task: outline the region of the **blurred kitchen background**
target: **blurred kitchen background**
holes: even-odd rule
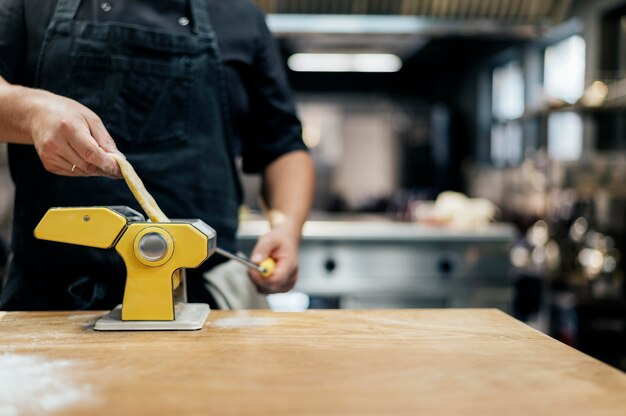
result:
[[[624,283],[626,234],[626,0],[257,0],[280,47],[304,127],[304,138],[315,160],[317,177],[314,211],[306,226],[301,249],[299,284],[291,294],[272,296],[272,307],[283,311],[317,308],[497,307],[564,342],[621,369],[626,369],[626,305]],[[245,176],[246,205],[242,212],[241,251],[249,252],[257,236],[266,229],[257,200],[259,178]],[[7,255],[12,197],[4,147],[0,147],[0,266]]]

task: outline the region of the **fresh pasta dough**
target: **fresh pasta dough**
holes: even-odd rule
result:
[[[123,177],[126,183],[133,195],[148,217],[153,222],[170,222],[169,218],[165,215],[149,192],[146,189],[143,183],[130,163],[121,155],[112,153],[111,154],[118,164],[120,168]]]

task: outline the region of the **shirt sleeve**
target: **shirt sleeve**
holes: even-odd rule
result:
[[[23,0],[2,0],[0,3],[0,75],[10,83],[14,83],[18,82],[18,68],[23,60],[24,55],[25,35],[25,25]]]
[[[307,149],[302,140],[302,130],[300,122],[297,116],[293,97],[290,89],[277,45],[265,22],[265,18],[259,10],[257,21],[258,27],[252,78],[249,88],[250,103],[248,119],[250,123],[247,127],[242,139],[242,168],[245,173],[256,173],[260,172],[275,159],[289,152]]]

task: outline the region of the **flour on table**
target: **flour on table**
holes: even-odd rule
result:
[[[72,374],[81,367],[81,362],[74,360],[56,360],[40,355],[9,353],[0,354],[0,416],[27,415],[58,411],[77,403],[92,400],[89,385],[80,385],[73,379]]]
[[[264,326],[273,325],[279,322],[275,319],[270,318],[252,317],[234,317],[230,318],[225,318],[216,320],[212,322],[213,327],[214,326],[225,328],[252,327],[250,326]]]
[[[66,318],[67,319],[73,321],[83,321],[81,320],[89,321],[97,319],[102,317],[104,315],[101,313],[97,314],[85,314],[71,315]]]

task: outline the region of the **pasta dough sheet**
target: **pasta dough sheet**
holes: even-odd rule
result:
[[[130,163],[122,156],[118,154],[111,153],[111,154],[117,162],[120,168],[123,177],[127,185],[135,198],[145,212],[149,219],[153,222],[170,222],[169,218],[165,215],[149,192],[146,189],[143,183]]]

